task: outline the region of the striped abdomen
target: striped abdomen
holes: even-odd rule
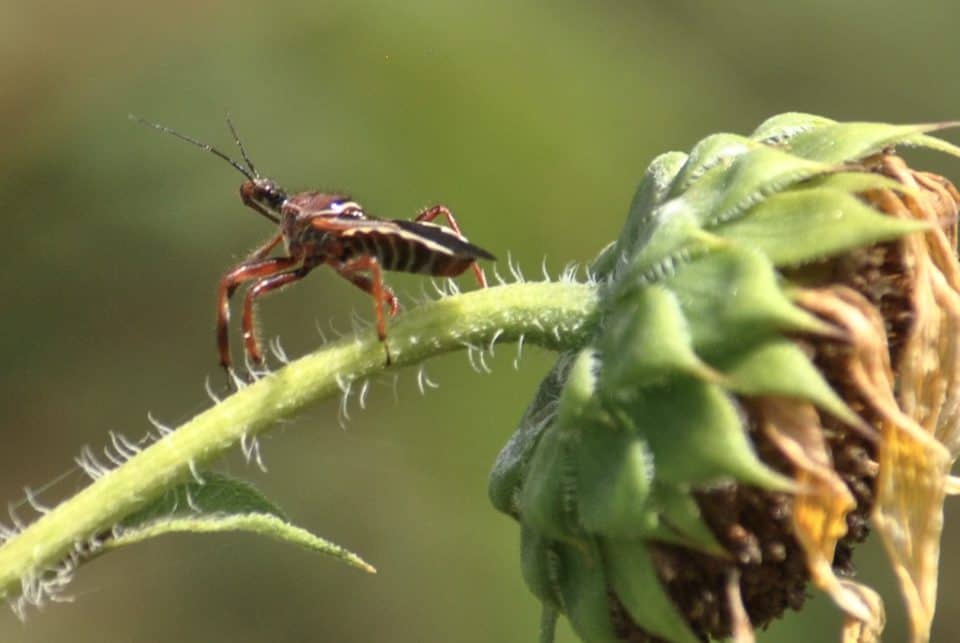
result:
[[[340,233],[339,238],[345,251],[353,257],[363,255],[376,257],[382,268],[386,270],[428,275],[452,277],[459,275],[479,259],[494,259],[493,255],[479,247],[472,244],[451,229],[430,223],[401,220],[366,220],[356,226]]]

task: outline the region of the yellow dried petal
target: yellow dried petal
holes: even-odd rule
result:
[[[807,291],[797,294],[803,305],[845,329],[852,352],[845,371],[870,408],[879,418],[881,438],[878,445],[879,472],[876,505],[873,518],[890,556],[910,613],[913,641],[919,643],[927,640],[935,603],[940,531],[942,527],[942,506],[950,460],[947,450],[915,420],[904,412],[895,397],[883,324],[876,309],[862,296],[842,286],[835,286],[819,291]],[[929,365],[912,351],[908,340],[905,364],[909,362],[918,373],[927,373]],[[936,394],[941,389],[930,383],[910,388],[917,400],[924,394]],[[914,413],[919,415],[922,404],[918,401],[912,405]],[[924,335],[913,332],[912,337]]]
[[[879,643],[886,621],[884,606],[879,594],[867,586],[850,581],[841,581],[847,592],[858,596],[860,602],[867,606],[871,614],[870,620],[863,621],[847,615],[844,621],[841,643]]]
[[[792,516],[795,535],[806,556],[808,569],[815,584],[829,595],[844,612],[859,621],[871,621],[872,615],[869,606],[861,602],[857,593],[850,592],[833,571],[832,564],[837,543],[847,532],[846,514],[856,506],[855,499],[833,467],[818,414],[811,404],[789,399],[768,397],[757,401],[757,416],[766,435],[795,468],[794,478],[797,482],[798,490],[795,496]]]
[[[912,640],[917,643],[927,641],[935,607],[940,536],[942,529],[942,508],[945,495],[945,484],[950,465],[950,456],[942,445],[912,422],[902,424],[885,423],[878,458],[880,466],[874,522],[891,559],[906,602],[911,622]]]
[[[889,155],[881,158],[876,169],[912,189],[901,196],[879,195],[881,208],[892,216],[922,220],[932,224],[929,232],[905,237],[899,244],[910,296],[911,325],[896,372],[896,400],[889,393],[874,389],[875,407],[883,418],[878,456],[880,468],[874,520],[898,576],[910,615],[912,640],[918,643],[927,642],[935,607],[943,506],[949,472],[960,446],[960,290],[960,272],[955,253],[957,204],[960,196],[950,183],[932,174],[914,173],[898,158]]]

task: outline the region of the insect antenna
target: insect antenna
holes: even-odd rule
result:
[[[244,158],[251,170],[249,170],[219,150],[208,144],[181,133],[168,127],[148,121],[136,115],[130,114],[129,118],[139,123],[153,128],[164,133],[169,134],[211,153],[227,162],[246,177],[249,180],[253,181],[259,177],[246,155],[241,144],[240,148]]]
[[[226,122],[245,162],[254,176],[259,177],[260,175],[253,164],[247,153],[236,128],[231,118],[229,112],[226,115]]]

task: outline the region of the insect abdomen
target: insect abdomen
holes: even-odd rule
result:
[[[364,254],[376,257],[381,266],[385,270],[427,275],[452,277],[461,274],[478,259],[494,259],[490,253],[470,243],[460,236],[446,228],[426,223],[397,220],[388,222],[381,228],[374,226],[348,231],[342,235],[343,242],[355,254]]]
[[[477,258],[455,254],[448,250],[432,247],[416,240],[389,233],[385,234],[370,232],[361,234],[355,234],[344,240],[352,255],[366,255],[375,257],[384,270],[439,276],[456,276],[465,271]]]

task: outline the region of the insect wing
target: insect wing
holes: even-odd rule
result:
[[[494,256],[487,251],[473,244],[450,228],[432,223],[403,220],[391,220],[380,222],[397,227],[399,236],[414,240],[410,237],[415,237],[417,241],[428,246],[438,246],[437,250],[440,252],[449,253],[459,257],[478,259],[496,260]]]

